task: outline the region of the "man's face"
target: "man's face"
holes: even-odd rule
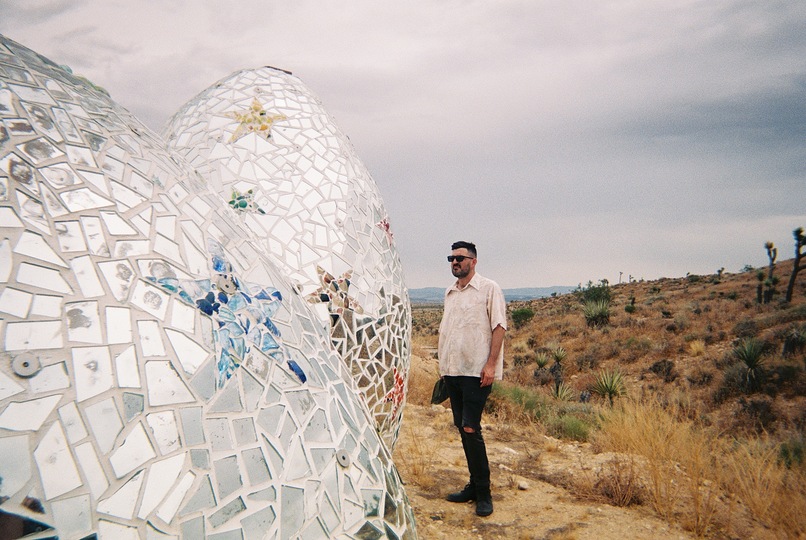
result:
[[[451,255],[455,257],[466,257],[460,261],[455,259],[450,263],[453,276],[460,279],[468,276],[472,270],[475,264],[475,260],[465,248],[461,248],[452,251]]]

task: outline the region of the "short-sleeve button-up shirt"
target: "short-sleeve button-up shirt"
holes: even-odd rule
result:
[[[468,284],[462,290],[455,284],[446,290],[443,315],[439,331],[438,353],[440,374],[444,376],[465,376],[480,377],[489,356],[492,339],[492,331],[499,325],[506,330],[506,305],[503,293],[498,284],[476,273]],[[495,379],[500,380],[503,374],[503,345],[497,361]]]

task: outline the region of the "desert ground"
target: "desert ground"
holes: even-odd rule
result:
[[[522,426],[499,424],[488,418],[483,427],[491,467],[494,513],[486,518],[475,516],[473,503],[459,504],[443,500],[448,493],[460,489],[467,481],[467,473],[458,434],[452,424],[452,417],[446,401],[444,405],[408,404],[400,441],[394,454],[416,517],[419,537],[425,540],[470,539],[620,540],[627,539],[676,539],[697,538],[693,534],[660,518],[643,506],[618,507],[593,499],[585,501],[561,485],[575,477],[592,484],[614,454],[610,453],[595,453],[590,443],[566,442],[540,434],[538,430]],[[414,365],[427,365],[426,360],[415,356]],[[417,366],[419,377],[433,370]],[[775,536],[760,534],[754,538],[775,538]]]
[[[610,323],[593,328],[586,325],[573,294],[510,305],[510,311],[526,305],[534,309],[535,319],[507,333],[505,381],[500,384],[534,393],[543,405],[540,415],[508,402],[507,392],[494,396],[482,422],[491,466],[495,512],[487,518],[476,517],[473,504],[448,503],[444,497],[467,483],[467,472],[460,441],[447,404],[430,405],[430,392],[437,375],[435,339],[440,312],[437,307],[414,309],[414,353],[403,425],[394,456],[416,517],[420,539],[527,539],[574,540],[719,538],[740,539],[806,538],[804,471],[802,447],[806,411],[804,354],[782,357],[777,342],[792,329],[806,329],[806,285],[799,284],[794,302],[762,305],[755,303],[755,277],[751,274],[720,275],[613,286]],[[662,460],[645,451],[621,451],[618,446],[619,429],[607,428],[609,415],[623,407],[640,412],[647,402],[663,404],[649,416],[674,411],[665,444],[698,447],[696,460],[687,453],[669,454],[661,447]],[[590,403],[579,403],[575,396],[561,401],[551,397],[552,385],[532,361],[533,355],[559,344],[565,347],[564,379],[575,395],[591,387],[597,373],[617,368],[624,376],[626,390],[611,407],[594,393]],[[748,337],[740,332],[748,332],[768,346],[766,361],[758,372],[767,386],[731,388],[736,345]],[[581,436],[562,427],[565,410],[591,424]],[[780,456],[795,443],[801,457],[784,465]],[[621,310],[629,302],[638,308],[628,314]],[[745,461],[730,461],[738,456],[745,447]]]

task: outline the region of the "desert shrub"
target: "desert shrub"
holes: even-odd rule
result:
[[[762,387],[762,391],[767,394],[774,397],[779,392],[783,392],[785,396],[792,397],[806,395],[806,377],[804,377],[804,368],[785,361],[778,363],[765,365],[764,374],[764,383]]]
[[[736,359],[732,351],[726,351],[719,357],[714,359],[714,365],[717,369],[722,370],[734,365],[736,361]]]
[[[583,442],[587,441],[594,427],[583,419],[571,414],[562,414],[549,420],[548,431],[553,436],[562,439],[568,439]]]
[[[676,324],[672,322],[673,323],[670,323],[665,326],[665,330],[673,334],[678,332],[678,328]]]
[[[749,399],[743,397],[739,399],[739,410],[735,418],[735,424],[736,428],[749,430],[756,433],[769,432],[773,431],[773,425],[778,419],[778,415],[771,400],[765,397]]]
[[[528,337],[527,342],[528,347],[532,349],[536,349],[538,347],[539,343],[536,335],[533,334]]]
[[[576,365],[580,371],[589,370],[593,370],[597,368],[599,364],[599,359],[600,355],[598,351],[598,347],[594,346],[576,357]]]
[[[671,360],[663,359],[654,363],[650,366],[649,370],[663,379],[667,383],[674,381],[677,377],[677,374],[674,368],[674,364]]]
[[[528,349],[526,345],[524,343],[520,342],[513,342],[511,346],[511,349],[513,353],[525,353]]]
[[[707,386],[712,382],[713,378],[713,373],[701,367],[697,367],[685,377],[692,385],[697,386]]]
[[[603,301],[609,304],[611,300],[611,289],[607,279],[602,279],[598,284],[594,284],[591,280],[584,288],[580,286],[575,292],[577,296],[583,304],[590,302],[596,302]]]
[[[621,346],[623,350],[620,356],[622,361],[626,363],[633,363],[650,351],[653,345],[651,340],[646,337],[637,338],[632,336],[625,340]]]
[[[635,312],[636,310],[636,306],[633,304],[628,304],[624,306],[624,309],[626,313],[631,314]]]
[[[523,308],[514,309],[511,314],[512,319],[515,327],[517,329],[521,328],[530,321],[531,321],[535,314],[534,310],[528,307],[521,307]]]
[[[624,343],[624,348],[638,351],[645,352],[649,351],[652,347],[652,341],[648,337],[644,337],[638,338],[631,336]]]
[[[615,398],[626,394],[626,387],[623,376],[618,370],[610,371],[603,370],[597,376],[591,389],[591,392],[608,399],[611,406],[613,406]]]
[[[735,362],[726,368],[723,373],[722,380],[719,386],[716,390],[713,397],[715,403],[721,403],[732,397],[749,392],[747,385],[746,368],[741,362]]]
[[[798,468],[804,467],[804,436],[802,432],[781,443],[779,453],[779,460],[787,469]]]
[[[529,421],[539,420],[545,416],[549,409],[547,402],[547,398],[539,392],[519,386],[496,382],[493,387],[485,409],[487,412],[494,413],[500,409],[513,407],[520,410]]]
[[[644,497],[643,488],[640,482],[640,474],[633,458],[625,458],[615,457],[604,465],[602,469],[597,475],[597,480],[594,487],[614,506],[623,507],[642,504]]]
[[[754,337],[758,334],[759,330],[758,325],[754,320],[750,319],[745,319],[740,321],[734,326],[732,331],[735,336],[742,338]]]
[[[610,313],[610,304],[608,300],[592,300],[586,302],[583,306],[583,313],[585,317],[587,325],[592,327],[603,326],[607,325],[609,323]]]
[[[544,367],[535,369],[533,375],[535,384],[540,386],[544,386],[549,384],[555,381],[554,375],[547,369]]]
[[[532,359],[532,355],[526,354],[527,355],[517,354],[512,356],[514,366],[519,366],[526,365]]]

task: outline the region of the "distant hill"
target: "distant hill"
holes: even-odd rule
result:
[[[568,293],[578,288],[574,286],[553,286],[551,287],[523,288],[504,289],[503,291],[507,302],[537,299],[551,296],[553,294],[559,295]],[[445,288],[435,287],[425,287],[427,288],[409,289],[410,300],[413,304],[442,303],[444,296]]]

